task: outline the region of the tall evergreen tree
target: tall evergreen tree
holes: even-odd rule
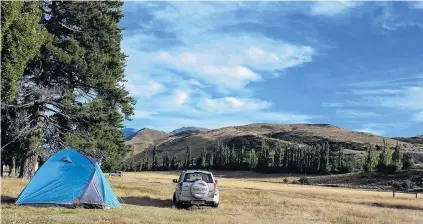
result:
[[[176,162],[176,157],[174,156],[171,161],[170,168],[172,170],[173,170],[177,169]]]
[[[402,157],[403,159],[403,154],[400,146],[397,141],[397,143],[395,147],[394,151],[392,155],[392,163],[394,171],[396,171],[402,169],[403,164]]]
[[[191,148],[192,147],[188,146],[187,147],[186,155],[184,165],[185,168],[189,168],[191,166],[192,162],[191,159],[192,161],[191,154]]]
[[[281,153],[279,145],[278,147],[277,145],[275,149],[274,162],[274,166],[276,169],[277,171],[280,167],[281,163]]]
[[[149,159],[148,152],[146,151],[144,152],[144,156],[143,163],[144,161],[143,167],[143,171],[148,171],[149,169]]]
[[[379,162],[377,167],[378,169],[378,171],[383,172],[387,171],[387,167],[391,164],[392,156],[392,152],[388,143],[383,138],[383,146],[382,151],[379,156]]]
[[[364,159],[363,169],[365,172],[369,172],[375,169],[378,163],[378,160],[375,154],[373,147],[370,145],[367,150]]]
[[[206,168],[207,166],[206,161],[207,151],[205,146],[204,148],[201,155],[201,165],[200,167],[202,168]]]
[[[156,171],[158,167],[157,152],[157,150],[156,145],[153,146],[152,155],[153,158],[152,165],[151,169],[154,171]]]

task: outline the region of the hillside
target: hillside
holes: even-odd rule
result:
[[[405,142],[416,144],[422,144],[423,146],[423,135],[417,135],[419,136],[409,137],[396,137],[392,138],[394,139]]]
[[[137,132],[139,130],[132,128],[123,128],[122,131],[124,133],[125,139],[127,139]]]
[[[250,125],[227,127],[213,130],[206,132],[183,132],[176,135],[170,135],[156,141],[155,142],[158,147],[159,158],[161,153],[168,152],[170,156],[174,156],[182,160],[185,156],[186,148],[189,144],[192,149],[192,156],[199,156],[204,147],[211,151],[218,141],[222,142],[231,146],[233,145],[237,148],[244,146],[247,148],[259,148],[263,139],[272,147],[276,144],[280,143],[285,144],[313,144],[327,141],[329,144],[340,146],[349,151],[347,152],[361,153],[367,145],[381,145],[384,137],[367,133],[350,131],[339,127],[327,124],[250,124]],[[404,149],[408,151],[422,151],[423,147],[421,145],[404,142],[388,138],[384,138],[389,144],[394,145],[398,143],[404,146]],[[139,154],[134,157],[136,161],[141,159],[143,155]],[[147,150],[151,150],[150,146]]]
[[[196,131],[205,132],[210,130],[211,129],[196,127],[181,127],[183,128],[176,129],[169,133],[173,135],[180,133],[180,132],[191,131]]]
[[[133,150],[134,150],[135,155],[143,151],[147,148],[153,145],[156,141],[160,139],[164,139],[169,136],[169,134],[165,132],[155,130],[147,128],[143,128],[138,131],[134,134],[128,137],[126,142],[124,144],[131,145]]]

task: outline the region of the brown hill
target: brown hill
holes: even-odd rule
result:
[[[419,136],[409,137],[396,137],[392,138],[394,139],[405,142],[416,144],[422,144],[423,146],[423,135],[417,135]]]
[[[142,152],[149,147],[155,144],[155,141],[166,138],[169,134],[165,132],[155,130],[147,128],[143,128],[136,132],[136,133],[129,137],[125,143],[132,146],[132,150],[134,151],[134,154],[138,154],[138,153]]]
[[[175,156],[180,160],[184,159],[187,145],[191,146],[192,150],[192,156],[199,156],[204,146],[208,150],[212,150],[218,141],[225,144],[239,148],[243,146],[247,148],[259,148],[263,140],[267,142],[272,147],[276,144],[312,144],[324,142],[328,142],[332,145],[338,145],[351,152],[361,153],[369,144],[374,145],[381,145],[383,137],[377,135],[361,132],[355,132],[331,125],[327,124],[250,124],[250,125],[227,127],[204,132],[186,132],[175,135],[171,135],[155,141],[158,150],[159,160],[163,153],[167,152],[171,157]],[[394,145],[398,143],[404,146],[404,149],[408,151],[422,151],[423,146],[400,141],[388,138],[384,138],[389,144]],[[135,161],[139,161],[142,157],[144,153],[140,153],[135,156]],[[146,151],[153,150],[151,146]]]

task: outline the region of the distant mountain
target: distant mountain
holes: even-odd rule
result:
[[[417,135],[419,136],[409,137],[396,137],[392,138],[394,139],[405,142],[417,144],[423,144],[423,135]]]
[[[186,153],[186,147],[189,145],[192,151],[192,156],[196,157],[200,155],[205,146],[207,150],[212,150],[218,142],[231,146],[233,145],[237,149],[244,147],[248,149],[254,148],[259,150],[264,140],[272,149],[278,145],[314,145],[328,142],[333,148],[342,147],[349,154],[353,154],[361,157],[364,153],[368,145],[381,145],[384,138],[387,143],[393,145],[397,144],[397,140],[363,132],[356,132],[328,124],[265,124],[261,123],[241,126],[233,126],[216,129],[205,132],[193,131],[186,131],[186,127],[171,132],[178,134],[156,136],[164,138],[156,138],[153,144],[157,146],[157,152],[160,159],[166,151],[170,157],[174,156],[179,160],[184,160]],[[404,145],[404,150],[409,151],[419,152],[423,151],[423,145],[410,143],[400,139],[400,144]],[[140,161],[143,157],[143,152],[135,155],[135,161]],[[152,150],[152,145],[145,147],[142,151],[148,151]]]
[[[137,129],[131,128],[123,128],[122,130],[124,134],[125,138],[126,139],[127,139],[138,131]]]
[[[169,134],[165,132],[147,128],[145,128],[138,130],[138,131],[127,138],[125,144],[130,145],[131,145],[133,150],[135,154],[139,153],[143,151],[147,148],[154,145],[157,140],[165,138],[169,136]]]
[[[196,127],[184,127],[177,129],[172,131],[172,132],[169,133],[173,135],[180,133],[180,132],[191,131],[196,131],[205,132],[210,130],[211,129]]]

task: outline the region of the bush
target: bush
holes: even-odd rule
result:
[[[387,166],[385,171],[390,174],[392,174],[397,173],[400,169],[400,167],[396,164],[391,164]]]
[[[414,182],[411,182],[413,181],[406,179],[408,180],[403,181],[402,186],[403,189],[406,190],[412,189],[414,186]]]
[[[288,183],[288,179],[286,178],[284,178],[283,181],[284,183]]]
[[[299,184],[299,181],[297,180],[292,180],[292,182],[290,183],[295,184]]]
[[[396,190],[401,190],[402,188],[402,184],[400,182],[396,181],[392,181],[391,186]]]
[[[403,157],[403,170],[408,170],[412,168],[414,164],[414,162],[413,157],[409,154],[405,154]]]
[[[299,180],[300,183],[303,184],[309,184],[309,181],[307,177],[301,177]]]

